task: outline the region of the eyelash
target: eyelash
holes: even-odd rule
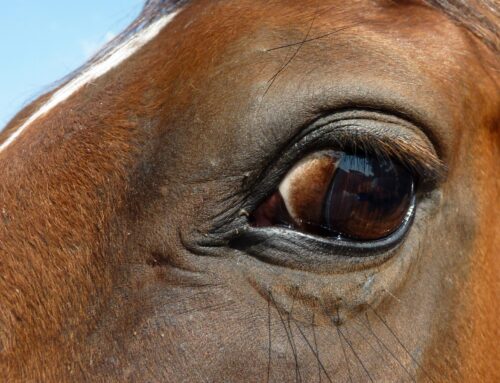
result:
[[[382,160],[387,159],[396,160],[410,171],[415,178],[423,185],[427,187],[433,187],[443,179],[445,172],[445,168],[441,161],[429,153],[429,158],[424,160],[422,156],[418,157],[409,152],[405,152],[398,148],[391,147],[394,143],[384,143],[381,146],[380,137],[375,138],[368,135],[366,136],[351,136],[348,142],[338,142],[336,147],[341,150],[355,154],[358,152],[370,155],[377,159]]]
[[[405,152],[401,144],[390,137],[384,136],[388,131],[380,133],[368,130],[358,126],[345,126],[338,128],[328,125],[323,125],[303,132],[300,136],[288,143],[280,156],[271,163],[261,174],[254,184],[250,185],[248,190],[252,191],[262,184],[266,195],[276,188],[276,184],[291,168],[296,162],[310,154],[322,150],[335,150],[349,152],[354,154],[358,152],[368,154],[378,159],[388,159],[396,160],[402,165],[406,167],[416,179],[418,184],[417,192],[425,192],[433,188],[443,180],[446,174],[446,167],[438,157],[427,149],[423,150],[421,156],[416,156],[409,152]],[[266,182],[266,175],[272,174],[271,182]],[[284,161],[286,164],[279,163]]]

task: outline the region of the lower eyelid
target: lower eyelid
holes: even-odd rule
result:
[[[352,271],[358,268],[362,269],[375,266],[384,262],[393,256],[400,245],[406,237],[412,224],[415,215],[416,201],[414,196],[412,203],[403,223],[396,231],[389,236],[376,241],[360,242],[337,238],[326,238],[299,232],[291,229],[274,227],[258,228],[247,226],[231,233],[229,237],[228,247],[239,250],[264,262],[294,269],[306,270],[319,273],[327,273],[345,271]]]

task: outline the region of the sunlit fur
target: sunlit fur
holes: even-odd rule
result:
[[[196,0],[188,1],[149,1],[142,15],[125,33],[87,65],[19,113],[0,136],[0,381],[323,381],[424,381],[496,382],[500,380],[498,308],[500,235],[498,217],[500,163],[498,33],[498,6],[490,1],[453,2],[385,1],[231,1]],[[291,138],[295,120],[313,118],[312,108],[299,109],[313,99],[323,111],[351,106],[328,98],[341,85],[342,95],[367,84],[374,85],[356,101],[354,94],[348,101],[371,110],[369,97],[374,88],[387,86],[387,93],[408,109],[398,110],[398,117],[409,118],[412,110],[423,111],[416,122],[436,144],[437,155],[449,170],[436,191],[421,197],[430,202],[419,207],[423,212],[405,246],[394,258],[375,267],[333,276],[337,282],[353,283],[362,291],[392,278],[398,281],[396,290],[382,289],[381,298],[356,306],[355,312],[342,317],[341,303],[315,300],[319,282],[330,275],[301,274],[298,284],[288,283],[297,275],[285,268],[273,275],[273,289],[262,288],[257,279],[271,270],[236,257],[232,249],[198,246],[226,216],[246,217],[239,206],[249,184],[261,178],[271,160],[257,150]],[[160,26],[151,37],[84,83],[77,83],[124,44],[156,24]],[[378,279],[378,275],[409,258],[407,272]],[[401,138],[397,151],[423,151]],[[325,283],[323,288],[342,289],[343,283]],[[352,288],[345,299],[359,300]],[[328,91],[317,90],[328,81]]]

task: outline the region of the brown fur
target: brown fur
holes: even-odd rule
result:
[[[498,381],[498,216],[499,97],[497,52],[443,14],[420,3],[311,1],[199,1],[192,1],[160,35],[116,69],[86,87],[33,124],[0,155],[0,375],[1,381],[140,381],[279,381],[320,379],[347,380],[406,381],[410,375],[421,381]],[[322,113],[352,108],[389,111],[411,121],[429,137],[449,171],[432,196],[425,196],[410,236],[392,258],[379,265],[339,272],[317,272],[265,265],[219,242],[208,250],[199,244],[238,213],[248,183],[264,173],[280,143],[288,142],[300,128]],[[0,137],[0,143],[45,100],[46,95],[18,115]],[[369,274],[375,277],[376,293],[364,295],[362,288]],[[316,355],[304,338],[317,340]],[[410,357],[391,331],[417,357]],[[332,29],[348,28],[328,37]]]

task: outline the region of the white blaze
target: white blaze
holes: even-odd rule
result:
[[[70,81],[51,96],[49,100],[45,103],[6,139],[0,146],[0,153],[6,148],[31,124],[39,118],[47,113],[59,104],[67,99],[88,83],[95,80],[120,64],[136,52],[143,46],[150,41],[168,24],[172,21],[179,12],[179,10],[170,14],[163,16],[156,21],[113,49],[110,53],[85,70],[79,75]]]

